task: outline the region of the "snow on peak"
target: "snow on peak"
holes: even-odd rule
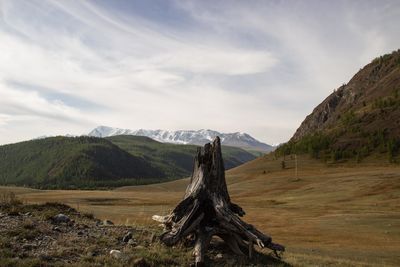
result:
[[[219,136],[223,145],[247,148],[267,152],[273,150],[273,147],[257,140],[246,133],[242,132],[228,133],[220,133],[220,132],[208,129],[192,130],[180,130],[176,131],[160,130],[149,130],[143,129],[135,130],[116,128],[105,126],[98,126],[87,135],[91,136],[100,137],[105,137],[119,135],[126,135],[145,136],[160,142],[179,144],[186,144],[203,145],[213,140],[217,136]]]

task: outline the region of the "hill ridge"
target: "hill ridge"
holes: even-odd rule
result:
[[[334,159],[357,157],[358,160],[374,153],[387,153],[390,162],[395,162],[400,145],[400,49],[391,53],[378,57],[358,71],[347,84],[343,84],[318,105],[314,109],[311,114],[307,116],[288,143],[279,147],[277,153],[290,153],[309,152],[316,157],[330,157]]]
[[[0,184],[7,185],[19,185],[51,189],[73,189],[77,188],[84,189],[105,188],[132,185],[153,183],[188,177],[193,167],[193,157],[198,147],[193,145],[179,145],[160,143],[147,137],[137,136],[115,136],[107,138],[101,138],[85,136],[75,137],[69,137],[57,136],[0,146]],[[233,168],[256,157],[252,154],[240,148],[233,148],[224,146],[223,151],[225,158],[226,169]]]

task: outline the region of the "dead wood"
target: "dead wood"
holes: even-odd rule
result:
[[[221,151],[220,137],[216,137],[212,144],[206,144],[203,149],[199,148],[194,160],[194,169],[183,199],[168,216],[160,216],[156,215],[152,217],[163,224],[166,231],[162,234],[160,238],[162,242],[169,246],[173,246],[179,242],[185,240],[188,235],[195,235],[195,243],[194,252],[196,265],[202,265],[207,248],[213,235],[218,236],[224,240],[234,253],[241,255],[248,254],[251,259],[253,255],[253,245],[256,244],[261,248],[266,247],[274,251],[277,256],[277,251],[285,251],[284,246],[272,242],[271,237],[259,231],[251,225],[246,223],[240,219],[245,213],[239,205],[232,203],[227,188],[225,177],[225,171]]]

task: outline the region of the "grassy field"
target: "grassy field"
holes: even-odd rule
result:
[[[232,200],[243,207],[247,213],[244,219],[272,236],[275,241],[286,245],[287,251],[283,257],[286,262],[295,266],[400,266],[400,166],[371,163],[334,165],[330,166],[304,156],[298,157],[298,167],[297,178],[294,166],[294,157],[287,156],[285,162],[286,168],[282,169],[282,160],[269,157],[260,158],[227,172],[227,181]],[[189,180],[185,179],[166,183],[133,187],[124,187],[111,191],[95,191],[37,190],[21,188],[0,187],[0,190],[14,191],[20,199],[28,203],[41,203],[51,201],[63,202],[79,210],[92,213],[101,218],[109,219],[117,223],[129,225],[136,224],[156,225],[150,220],[152,214],[166,214],[181,198]]]

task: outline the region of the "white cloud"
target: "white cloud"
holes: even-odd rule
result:
[[[40,96],[38,92],[34,91],[25,92],[11,89],[2,83],[0,83],[0,112],[8,112],[10,115],[3,114],[10,122],[14,118],[10,114],[18,116],[25,115],[66,120],[75,120],[82,115],[78,109],[66,105],[61,100],[57,100],[50,101]]]
[[[5,114],[0,114],[0,126],[3,126],[7,124],[12,118],[12,116]]]

